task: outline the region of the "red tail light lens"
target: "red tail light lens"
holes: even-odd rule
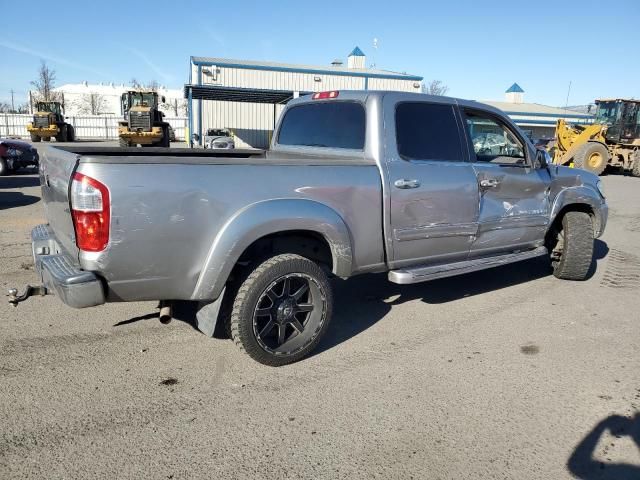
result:
[[[339,94],[339,91],[328,91],[324,92],[318,92],[313,94],[312,99],[316,100],[317,99],[330,99],[337,98]]]
[[[72,180],[71,191],[71,200],[72,214],[76,237],[76,243],[79,249],[91,252],[98,252],[105,249],[109,241],[110,217],[110,203],[109,192],[106,186],[95,179],[79,173],[75,173]]]

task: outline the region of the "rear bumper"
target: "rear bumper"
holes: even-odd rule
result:
[[[43,224],[36,227],[31,231],[32,247],[36,272],[40,277],[47,290],[54,292],[66,305],[76,308],[82,308],[94,306],[105,303],[105,297],[104,288],[99,278],[92,272],[81,270],[71,256],[62,251],[58,242],[49,226]]]

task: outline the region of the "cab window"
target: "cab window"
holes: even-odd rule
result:
[[[490,115],[474,111],[465,111],[467,133],[473,148],[472,152],[476,155],[474,161],[491,163],[515,165],[526,165],[525,149],[523,144],[518,138],[504,123]]]

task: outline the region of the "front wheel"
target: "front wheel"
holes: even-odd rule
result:
[[[36,143],[41,141],[41,137],[37,135],[33,134],[30,134],[31,141],[35,143]]]
[[[604,171],[609,161],[610,157],[608,149],[603,144],[596,142],[587,142],[576,150],[574,158],[574,163],[575,167],[586,170],[596,175],[601,175]]]
[[[0,176],[4,176],[9,174],[10,173],[11,173],[8,167],[7,161],[3,158],[0,157]]]
[[[586,280],[592,263],[594,244],[593,224],[590,215],[583,212],[571,211],[566,213],[562,219],[561,228],[557,233],[554,244],[550,246],[553,273],[557,278],[569,280]]]
[[[636,150],[631,156],[631,174],[635,177],[640,177],[640,150]]]
[[[291,363],[301,359],[307,355],[317,346],[328,327],[332,316],[333,298],[330,284],[326,274],[316,263],[302,256],[291,254],[281,254],[266,260],[258,265],[241,284],[234,302],[231,315],[231,334],[235,343],[256,361],[266,365],[279,366]]]

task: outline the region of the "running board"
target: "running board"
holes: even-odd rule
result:
[[[542,246],[534,249],[521,252],[468,260],[449,264],[430,266],[421,266],[413,268],[406,268],[390,271],[388,274],[389,281],[399,284],[410,284],[423,282],[453,276],[459,275],[521,261],[545,255],[548,253],[546,247]]]

